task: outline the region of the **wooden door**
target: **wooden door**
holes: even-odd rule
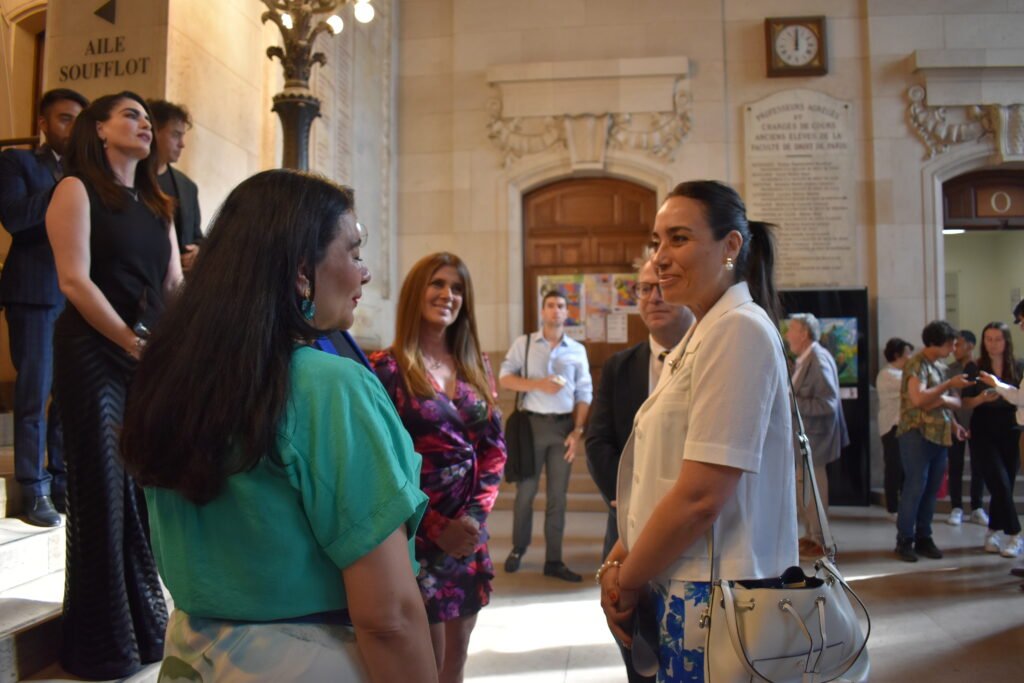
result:
[[[524,330],[531,331],[538,329],[537,278],[542,275],[561,274],[634,272],[649,242],[656,206],[656,192],[627,181],[606,178],[560,180],[531,192],[523,196],[524,238]],[[596,388],[602,365],[613,353],[638,343],[647,337],[647,331],[638,315],[628,315],[628,343],[585,342]]]

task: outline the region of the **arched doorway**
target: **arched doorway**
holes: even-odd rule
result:
[[[1011,311],[1024,292],[1024,280],[1019,265],[1024,257],[1024,170],[999,168],[969,172],[945,181],[942,186],[943,212],[942,216],[945,275],[945,316],[955,328],[970,330],[979,335],[983,326],[992,321],[1011,322]],[[1016,326],[1011,325],[1015,348],[1019,352],[1024,349],[1024,336]]]
[[[580,178],[556,181],[523,194],[523,330],[530,331],[538,329],[538,282],[544,276],[567,275],[633,273],[643,256],[653,222],[657,198],[653,190],[625,180],[610,178]],[[646,329],[637,315],[626,315],[627,340],[609,342],[606,329],[603,335],[599,326],[593,326],[584,339],[595,383],[599,380],[600,369],[610,355],[647,337]]]

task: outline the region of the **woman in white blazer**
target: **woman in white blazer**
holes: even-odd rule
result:
[[[602,605],[613,632],[624,644],[632,641],[626,630],[640,589],[651,581],[659,615],[659,680],[674,679],[686,670],[688,680],[703,680],[705,632],[696,625],[711,593],[707,535],[713,531],[717,576],[737,580],[771,577],[798,563],[793,438],[786,363],[777,327],[778,302],[773,280],[774,249],[768,224],[747,221],[744,203],[733,189],[714,181],[683,182],[670,193],[656,215],[652,238],[660,288],[666,302],[689,306],[697,321],[670,356],[657,388],[640,409],[620,464],[617,493],[620,538],[598,573]]]

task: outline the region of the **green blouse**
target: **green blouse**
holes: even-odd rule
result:
[[[220,496],[202,507],[167,489],[147,488],[153,547],[158,566],[177,607],[194,616],[250,621],[287,619],[347,607],[341,571],[371,551],[402,525],[409,537],[409,561],[415,573],[413,538],[429,499],[419,488],[420,458],[377,377],[359,364],[304,346],[292,355],[290,399],[277,437],[282,466],[264,457],[255,468],[229,477]]]

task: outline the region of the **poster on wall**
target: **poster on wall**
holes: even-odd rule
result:
[[[776,263],[778,284],[783,287],[834,287],[855,284],[858,280],[856,229],[856,185],[853,165],[855,146],[851,103],[813,90],[791,88],[744,106],[745,138],[744,154],[745,196],[748,217],[775,224],[779,252]]]
[[[829,351],[836,364],[841,387],[856,387],[858,380],[858,325],[856,317],[818,317],[821,329],[819,344]],[[781,333],[785,336],[789,326],[789,320],[782,320],[779,325]],[[789,313],[789,315],[797,315],[805,312],[798,311]],[[791,360],[794,355],[790,354]],[[855,394],[851,398],[856,398]]]
[[[537,282],[538,311],[542,309],[543,298],[546,293],[553,290],[559,291],[566,297],[568,309],[566,324],[566,334],[580,341],[618,343],[625,343],[628,339],[628,314],[640,313],[634,287],[638,279],[636,273],[589,273],[566,275],[540,275]]]

